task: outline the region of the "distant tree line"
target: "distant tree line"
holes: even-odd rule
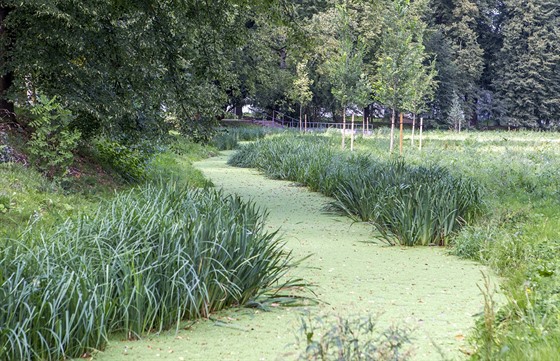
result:
[[[369,103],[391,110],[422,114],[436,124],[444,125],[462,115],[466,126],[495,124],[503,126],[548,129],[560,127],[560,2],[553,0],[219,0],[210,1],[190,0],[102,0],[82,1],[60,0],[4,0],[0,6],[0,117],[14,122],[25,123],[26,109],[37,103],[37,95],[58,99],[73,115],[71,127],[78,129],[84,139],[102,133],[115,137],[134,139],[168,133],[172,129],[200,140],[206,139],[208,127],[228,109],[241,116],[242,105],[251,104],[270,113],[274,110],[299,116],[300,110],[314,120],[328,113],[340,120],[343,108],[364,108]]]

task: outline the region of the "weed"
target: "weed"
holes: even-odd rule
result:
[[[298,360],[320,360],[329,361],[339,360],[356,361],[360,360],[367,361],[374,360],[387,361],[407,360],[412,356],[410,335],[411,330],[401,327],[392,327],[382,330],[378,328],[376,321],[372,316],[347,318],[339,316],[333,317],[312,317],[308,315],[301,318],[301,326],[296,344],[296,356]]]

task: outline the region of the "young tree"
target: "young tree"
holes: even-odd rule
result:
[[[394,148],[394,133],[396,112],[405,110],[406,105],[410,105],[417,70],[425,56],[423,45],[421,44],[423,25],[412,7],[410,0],[397,0],[389,3],[384,15],[384,32],[381,44],[380,55],[377,64],[378,68],[374,85],[375,98],[382,104],[391,109],[390,153]]]
[[[293,87],[291,94],[291,98],[299,103],[300,107],[299,114],[300,129],[301,128],[302,116],[302,110],[304,106],[312,100],[313,94],[310,89],[310,86],[314,83],[309,78],[308,72],[306,67],[307,65],[307,61],[301,61],[296,66],[296,76],[294,80]]]
[[[346,110],[351,105],[358,105],[362,106],[366,103],[370,93],[367,78],[364,74],[364,64],[363,60],[364,46],[360,39],[351,32],[346,4],[341,4],[337,6],[339,22],[338,33],[339,47],[338,51],[327,62],[327,67],[332,86],[331,92],[338,101],[343,111],[343,124],[342,147],[343,149],[345,146]]]
[[[423,45],[421,42],[413,49],[418,53],[413,57],[415,58],[413,74],[410,85],[410,91],[405,108],[412,113],[413,118],[411,140],[411,145],[414,145],[414,141],[416,122],[416,116],[420,113],[427,111],[427,103],[433,99],[434,93],[437,87],[437,83],[435,79],[437,72],[435,68],[435,59],[426,64],[427,56]]]
[[[462,123],[464,123],[465,117],[464,111],[463,111],[461,102],[460,102],[459,98],[455,92],[453,95],[453,99],[448,118],[448,124],[453,128],[455,132],[461,132]]]

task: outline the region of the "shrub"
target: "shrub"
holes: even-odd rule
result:
[[[273,293],[292,281],[282,280],[291,265],[291,257],[275,234],[264,231],[265,214],[252,203],[245,203],[237,196],[226,196],[216,190],[179,188],[172,184],[146,186],[120,195],[100,208],[95,214],[68,220],[54,231],[42,233],[41,237],[7,242],[11,246],[0,249],[0,305],[0,360],[38,360],[77,357],[94,349],[103,349],[109,332],[125,332],[131,338],[179,325],[181,320],[199,317],[231,305],[241,305],[268,292]]]
[[[73,152],[76,148],[81,135],[79,131],[71,128],[71,124],[74,118],[70,110],[65,109],[58,101],[56,97],[49,99],[43,96],[39,96],[37,104],[30,111],[35,115],[35,119],[30,122],[33,132],[28,143],[29,154],[39,170],[51,178],[65,176],[69,167],[73,162],[74,157]]]
[[[140,149],[132,147],[115,140],[111,140],[104,138],[99,138],[95,143],[95,145],[98,155],[99,160],[105,163],[115,170],[119,174],[128,181],[137,182],[144,180],[146,176],[146,167],[150,156],[145,152]]]

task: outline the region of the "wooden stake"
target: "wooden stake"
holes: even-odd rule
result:
[[[304,126],[304,131],[307,132],[307,114],[305,114],[304,117],[304,123],[305,121]]]
[[[300,103],[300,107],[299,122],[299,128],[301,134],[302,128],[302,106]]]
[[[400,116],[400,126],[399,143],[399,147],[400,155],[402,155],[403,151],[403,114],[401,111]]]
[[[366,117],[366,130],[367,128],[366,134],[369,134],[369,117]]]
[[[342,148],[344,151],[345,147],[345,130],[346,120],[345,116],[346,108],[344,108],[343,113],[343,120],[342,137]]]
[[[414,142],[415,128],[416,115],[414,112],[413,117],[412,129],[411,142],[411,146],[414,146]]]
[[[423,117],[420,118],[420,123],[419,138],[420,136],[419,145],[419,149],[422,150],[422,139],[423,123]]]
[[[355,150],[354,149],[354,114],[352,114],[351,132],[351,151]]]
[[[394,148],[394,137],[395,119],[395,109],[393,109],[392,112],[391,121],[390,140],[390,152],[392,155]]]
[[[362,120],[362,134],[364,137],[365,133],[365,124],[366,118],[365,113]]]

